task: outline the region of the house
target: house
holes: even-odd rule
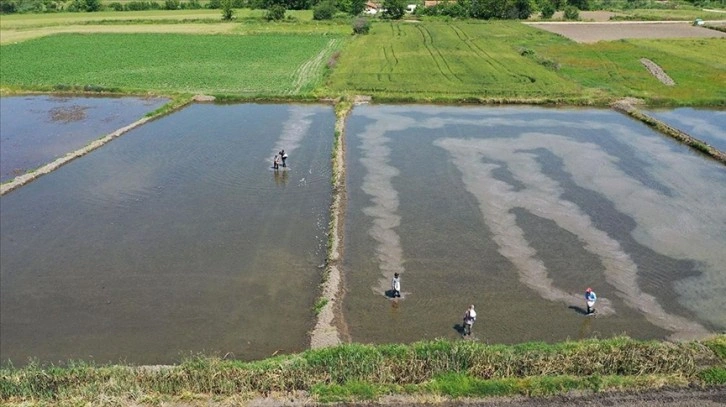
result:
[[[374,15],[378,13],[381,9],[380,4],[370,1],[368,2],[367,2],[365,6],[364,13],[370,15]]]
[[[441,4],[451,4],[456,3],[456,0],[425,0],[424,3],[424,7],[432,7]]]

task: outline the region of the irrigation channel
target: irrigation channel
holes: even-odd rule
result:
[[[345,124],[345,174],[340,271],[343,279],[334,323],[343,342],[406,342],[443,337],[458,338],[462,312],[472,302],[478,310],[473,339],[490,342],[554,341],[625,333],[636,338],[693,339],[726,329],[726,271],[726,213],[718,203],[726,201],[726,167],[614,110],[519,107],[363,106],[352,109]],[[325,260],[331,196],[331,162],[335,117],[330,105],[196,104],[137,128],[85,156],[3,196],[0,208],[0,359],[22,365],[29,357],[53,362],[75,359],[165,365],[197,352],[249,360],[308,348]],[[723,129],[721,111],[675,111],[672,126],[697,115],[699,128]],[[590,285],[599,295],[596,317],[584,317],[582,292]],[[394,301],[385,295],[393,272],[401,272],[403,297]],[[290,154],[289,167],[277,172],[270,168],[273,155],[283,147]]]

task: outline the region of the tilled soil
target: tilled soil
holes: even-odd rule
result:
[[[534,22],[526,24],[564,36],[574,41],[582,43],[592,43],[600,41],[610,41],[624,39],[633,39],[640,38],[647,39],[670,38],[726,38],[726,33],[699,26],[694,26],[688,22],[637,22]]]

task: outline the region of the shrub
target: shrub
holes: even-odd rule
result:
[[[109,3],[108,6],[109,8],[115,11],[123,11],[124,9],[123,5],[121,3],[117,2],[111,2],[113,3]]]
[[[203,7],[199,1],[200,0],[191,0],[185,3],[180,3],[180,7],[183,9],[199,9],[203,8]]]
[[[355,34],[368,34],[370,30],[370,24],[371,24],[369,19],[360,17],[361,18],[356,18],[353,22],[352,26],[354,35]]]
[[[276,4],[269,7],[264,17],[269,21],[278,21],[284,19],[286,11],[286,7],[281,4]]]
[[[313,12],[313,20],[328,20],[332,19],[336,12],[337,11],[335,6],[331,0],[323,0],[314,7]]]
[[[180,8],[180,1],[178,0],[165,0],[164,5],[164,9],[167,10],[176,10]]]
[[[160,8],[159,4],[155,2],[145,1],[132,1],[127,3],[124,10],[131,11],[138,11],[156,9]]]
[[[587,0],[567,0],[567,5],[575,7],[579,10],[589,10],[589,1]]]
[[[9,14],[16,13],[18,10],[17,6],[15,2],[16,1],[0,0],[0,13],[5,14]]]
[[[542,18],[546,19],[550,19],[554,14],[556,10],[555,11],[555,7],[550,1],[546,0],[545,0],[541,6],[541,14]]]
[[[579,11],[577,7],[571,6],[566,6],[564,10],[564,18],[567,20],[578,20],[579,18]]]
[[[232,20],[234,16],[233,1],[234,0],[221,0],[222,19],[226,21]]]

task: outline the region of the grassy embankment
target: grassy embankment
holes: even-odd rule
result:
[[[472,341],[429,341],[409,345],[397,344],[376,346],[351,344],[315,350],[248,363],[202,357],[188,360],[176,366],[149,368],[122,366],[97,366],[82,364],[41,368],[36,365],[20,368],[0,368],[0,400],[7,405],[29,402],[66,404],[123,405],[169,401],[201,402],[208,401],[238,401],[263,396],[288,396],[308,397],[316,401],[374,400],[388,394],[403,394],[419,399],[444,396],[452,398],[519,395],[548,396],[575,390],[594,392],[613,390],[638,390],[666,387],[726,385],[726,336],[720,335],[707,341],[686,343],[644,342],[621,338],[552,344],[532,343],[509,346],[484,344]]]

